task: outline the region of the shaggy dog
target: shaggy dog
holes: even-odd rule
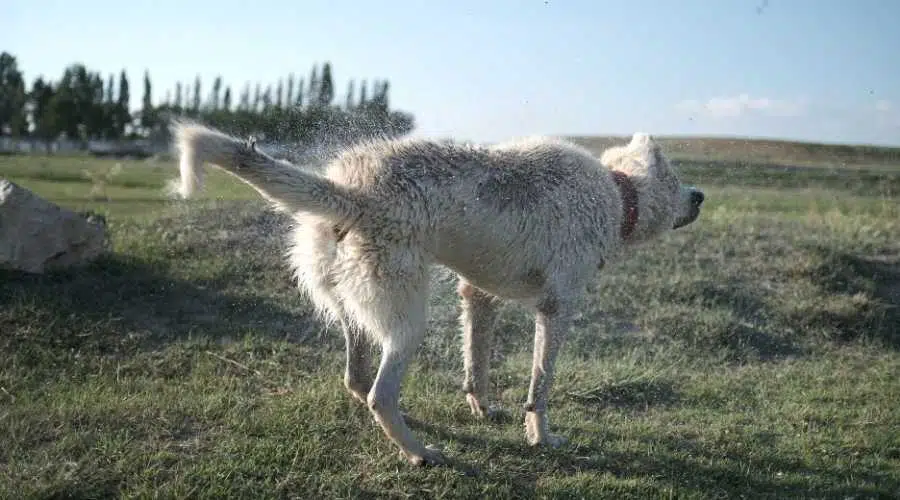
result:
[[[559,139],[535,138],[489,146],[462,145],[444,141],[414,140],[369,141],[346,149],[327,165],[323,176],[262,153],[255,145],[201,125],[183,122],[172,125],[180,156],[180,178],[174,188],[186,198],[202,185],[204,163],[213,164],[238,177],[297,221],[289,258],[300,284],[320,312],[341,325],[346,341],[345,388],[367,406],[385,433],[412,464],[442,464],[446,459],[438,449],[422,445],[408,428],[398,406],[402,379],[426,329],[429,264],[443,265],[459,275],[465,375],[462,385],[473,414],[482,418],[489,412],[488,366],[496,299],[516,300],[535,311],[533,366],[525,410],[525,434],[528,444],[558,446],[566,440],[548,431],[547,404],[556,358],[585,287],[597,270],[623,250],[695,221],[704,197],[702,191],[682,186],[657,144],[647,134],[635,134],[629,144],[606,149],[599,160],[585,149]],[[381,360],[374,377],[369,373],[368,341],[381,345]]]

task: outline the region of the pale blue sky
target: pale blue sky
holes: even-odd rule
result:
[[[340,100],[348,78],[390,78],[392,106],[413,112],[418,120],[415,134],[487,141],[532,134],[629,134],[640,129],[657,135],[698,134],[782,137],[833,142],[900,143],[900,0],[646,0],[624,1],[556,0],[412,1],[288,0],[96,1],[6,0],[0,2],[0,48],[16,54],[29,82],[40,74],[57,79],[67,64],[77,61],[106,74],[125,68],[132,82],[132,105],[139,105],[143,69],[150,69],[156,99],[161,100],[176,80],[191,81],[199,73],[206,87],[218,73],[238,93],[246,81],[272,83],[292,71],[306,77],[313,62],[331,60]]]

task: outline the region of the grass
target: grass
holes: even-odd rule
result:
[[[900,148],[879,146],[807,143],[783,140],[751,138],[707,137],[687,137],[665,136],[656,138],[664,147],[670,157],[685,160],[704,162],[712,160],[748,164],[771,164],[795,166],[804,166],[839,165],[843,167],[862,167],[885,166],[892,167],[900,163]],[[614,143],[627,142],[628,138],[594,136],[590,137],[573,137],[574,140],[592,149],[601,150]]]
[[[402,404],[418,437],[441,446],[458,462],[451,468],[413,469],[401,460],[364,409],[348,397],[342,387],[342,337],[309,316],[309,306],[290,282],[283,259],[285,219],[272,213],[242,184],[217,173],[204,200],[186,205],[166,201],[160,193],[173,165],[123,161],[123,170],[106,189],[109,201],[90,199],[91,184],[82,169],[106,172],[114,160],[2,157],[3,175],[71,208],[106,212],[116,253],[83,269],[36,277],[3,271],[0,279],[0,498],[194,497],[199,498],[245,497],[640,498],[667,497],[890,498],[900,490],[900,407],[900,166],[836,168],[823,164],[807,168],[694,161],[679,165],[685,181],[705,187],[707,210],[696,224],[638,250],[600,275],[562,353],[551,403],[551,425],[571,441],[560,450],[533,450],[524,445],[521,406],[527,390],[533,325],[520,308],[505,307],[499,320],[491,381],[510,417],[496,424],[473,421],[460,391],[461,369],[452,278],[436,272],[430,332],[405,383]]]

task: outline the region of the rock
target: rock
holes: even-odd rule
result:
[[[35,273],[75,266],[88,262],[107,252],[109,248],[103,217],[92,214],[84,215],[58,206],[38,196],[32,192],[6,179],[0,179],[0,267]]]

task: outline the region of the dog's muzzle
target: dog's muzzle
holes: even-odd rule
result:
[[[700,211],[700,207],[705,200],[705,196],[703,192],[697,189],[691,188],[689,195],[689,209],[687,215],[676,220],[673,228],[676,229],[680,228],[692,223],[699,217]]]

